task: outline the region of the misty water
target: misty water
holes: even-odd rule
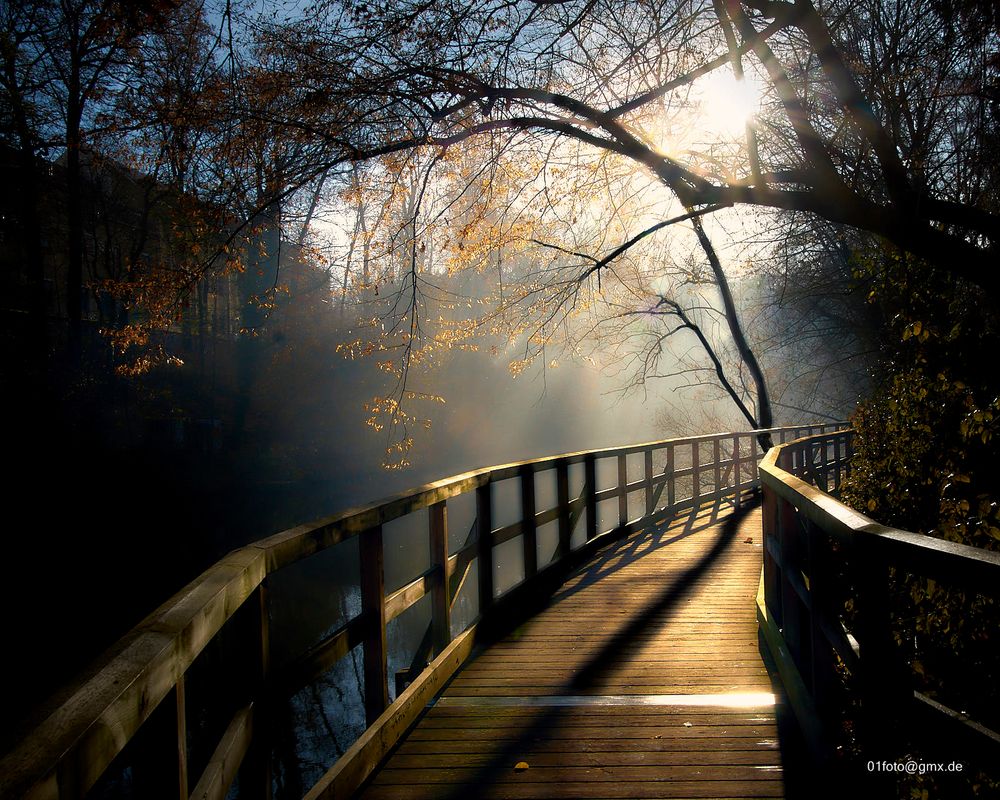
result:
[[[279,522],[286,527],[475,468],[573,451],[665,438],[672,432],[658,430],[653,407],[634,397],[621,400],[610,393],[615,385],[587,366],[570,364],[541,376],[510,377],[503,362],[463,353],[458,364],[441,376],[447,403],[416,447],[411,469],[387,472],[378,466],[378,440],[355,422],[348,410],[342,415],[344,430],[330,449],[329,483],[313,479],[268,487],[270,509],[257,517],[257,526]],[[318,679],[287,698],[287,709],[273,721],[276,796],[292,796],[314,783],[365,728],[362,652],[359,645]],[[269,580],[271,669],[279,670],[361,613],[359,545],[356,537],[276,572]],[[390,594],[430,567],[426,509],[383,525],[385,593]],[[396,697],[396,673],[408,668],[431,620],[429,595],[386,625],[390,701]],[[525,577],[521,541],[519,537],[495,547],[495,593],[504,593]],[[475,497],[471,493],[448,500],[449,553],[464,545],[475,528]],[[520,516],[520,480],[511,478],[493,485],[494,528],[516,522]],[[474,561],[464,586],[453,604],[452,635],[462,631],[478,613],[478,564]],[[557,524],[553,521],[537,529],[538,563],[542,567],[552,559],[557,545]],[[556,504],[555,472],[536,475],[536,507],[541,511]],[[598,489],[613,486],[617,480],[617,465],[611,460],[597,462]],[[617,499],[599,504],[600,529],[612,527],[617,518]],[[569,496],[576,497],[584,485],[583,464],[574,464],[569,471]],[[636,477],[642,469],[642,454],[629,458],[629,474]],[[642,499],[638,493],[630,499],[630,517],[640,516]],[[583,543],[584,525],[575,529],[573,546]],[[251,539],[275,532],[258,527]]]
[[[656,430],[649,408],[633,400],[611,406],[599,391],[580,393],[576,387],[589,380],[596,390],[603,381],[584,369],[566,372],[568,380],[551,383],[544,401],[534,405],[512,391],[509,396],[495,393],[493,405],[477,405],[484,418],[473,441],[447,429],[456,423],[447,416],[435,442],[449,442],[450,451],[439,449],[432,461],[438,472],[433,475],[417,471],[387,476],[372,472],[371,481],[385,490],[407,480],[414,484],[484,465],[486,459],[474,460],[475,448],[492,440],[497,443],[498,462],[667,437],[671,434]],[[270,581],[272,663],[279,667],[330,635],[361,611],[358,541],[356,537],[277,572]],[[289,698],[285,729],[280,732],[291,744],[277,758],[285,760],[282,772],[298,770],[293,779],[276,781],[277,796],[290,796],[314,783],[365,728],[362,652],[359,645],[324,675]],[[390,594],[430,567],[427,513],[424,509],[383,525],[385,593]],[[430,596],[426,596],[386,626],[390,701],[396,697],[396,674],[409,667],[431,621]],[[495,594],[503,594],[525,578],[520,536],[495,547]],[[475,527],[475,495],[470,493],[448,500],[449,552],[453,553],[467,542]],[[520,481],[517,477],[492,484],[493,524],[497,529],[520,519]],[[474,560],[468,578],[453,605],[452,636],[462,632],[478,613],[478,564]],[[554,557],[558,538],[556,521],[540,526],[537,532],[537,566],[542,567]],[[535,475],[535,507],[540,511],[556,505],[555,471]],[[618,478],[615,458],[596,462],[597,490],[615,486]],[[598,504],[598,530],[610,529],[618,523],[618,500],[613,498]],[[579,496],[585,480],[582,463],[569,468],[569,497]],[[627,467],[630,481],[642,474],[644,467],[642,453],[628,456]],[[637,518],[644,512],[642,492],[629,496],[629,519]],[[583,544],[586,526],[576,525],[571,546]],[[662,452],[653,467],[662,471]]]

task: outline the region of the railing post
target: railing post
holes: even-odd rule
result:
[[[780,559],[780,547],[777,526],[777,514],[778,496],[772,488],[762,481],[763,495],[762,507],[763,557],[763,574],[765,597],[768,613],[778,629],[782,627],[782,615],[780,589],[781,585],[780,564],[773,553],[777,552]]]
[[[781,568],[780,575],[780,592],[782,627],[782,634],[800,674],[806,674],[807,670],[803,669],[802,662],[803,655],[801,615],[801,602],[792,581],[799,574],[800,560],[799,523],[795,507],[790,502],[779,497],[777,501],[777,529]],[[781,454],[785,464],[781,467],[792,474],[794,467],[788,463],[788,456],[793,455],[786,450]]]
[[[253,733],[249,749],[239,768],[240,795],[255,800],[270,800],[272,793],[272,781],[269,732],[270,726],[263,715],[267,712],[265,706],[259,699],[254,704]],[[247,601],[254,604],[254,622],[258,635],[255,667],[260,689],[267,680],[270,670],[270,636],[269,591],[268,581],[266,576],[255,592],[256,598]]]
[[[557,558],[561,558],[570,553],[572,532],[570,525],[568,463],[564,460],[559,460],[556,465],[558,520],[558,543]]]
[[[831,719],[832,703],[836,680],[833,651],[823,630],[823,619],[839,625],[839,616],[833,608],[834,600],[831,591],[831,560],[825,547],[825,535],[817,525],[810,521],[806,523],[806,556],[809,581],[811,651],[810,655],[812,696],[821,720],[826,721]]]
[[[666,459],[665,472],[667,487],[667,506],[668,512],[672,514],[676,501],[675,457],[674,443],[667,444],[666,453]]]
[[[833,442],[834,492],[839,494],[842,480],[841,447],[843,437],[839,434],[834,434]]]
[[[717,496],[721,495],[722,490],[721,481],[722,477],[721,472],[721,441],[717,437],[713,442],[714,472],[713,470],[714,485],[713,494]]]
[[[647,448],[644,452],[644,474],[646,487],[645,488],[645,501],[646,515],[651,516],[654,510],[653,505],[653,463],[652,448]]]
[[[587,520],[586,525],[586,537],[588,541],[596,537],[598,532],[596,493],[596,469],[595,458],[593,454],[589,453],[584,458],[585,486],[585,500]]]
[[[617,455],[618,479],[618,506],[619,528],[625,528],[628,522],[628,492],[627,455],[623,454]]]
[[[439,571],[432,590],[432,634],[435,654],[443,651],[451,641],[451,601],[449,594],[447,510],[446,501],[442,500],[428,507],[431,564]]]
[[[181,674],[178,678],[173,694],[175,702],[176,724],[176,752],[179,796],[180,800],[188,800],[189,794],[189,785],[187,743],[186,700],[185,675]]]
[[[493,566],[493,548],[491,483],[488,481],[476,489],[477,527],[477,546],[479,581],[479,612],[482,616],[493,603],[494,593]]]
[[[740,438],[738,434],[734,434],[733,439],[732,463],[733,485],[737,502],[739,502],[742,484],[742,477],[741,473],[742,465],[740,457]]]
[[[534,473],[530,465],[520,468],[521,510],[521,519],[524,575],[525,579],[532,577],[537,573],[537,539],[536,534]]]
[[[697,509],[700,503],[700,444],[697,440],[691,443],[691,464],[692,486],[692,510]]]
[[[361,585],[362,612],[365,620],[363,646],[366,721],[369,726],[378,718],[388,705],[388,678],[387,674],[384,587],[384,559],[382,529],[380,525],[361,532],[360,541]]]

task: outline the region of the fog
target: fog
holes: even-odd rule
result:
[[[22,657],[9,666],[22,691],[9,701],[7,738],[15,739],[67,685],[134,625],[228,551],[282,530],[468,470],[556,454],[749,427],[717,384],[698,342],[684,331],[668,340],[657,377],[635,383],[636,362],[614,337],[575,335],[515,376],[508,365],[523,354],[523,342],[483,337],[476,350],[442,349],[431,368],[411,371],[404,388],[372,358],[347,359],[336,344],[350,339],[365,308],[341,302],[310,272],[261,324],[259,337],[171,332],[165,344],[184,357],[125,380],[108,369],[108,343],[93,330],[87,383],[54,382],[43,402],[34,404],[7,397],[11,461],[18,466],[10,488],[12,498],[34,497],[40,490],[51,500],[41,512],[31,503],[16,504],[9,517],[15,536],[9,557],[20,569],[4,587],[3,602],[26,610],[11,621],[11,640]],[[272,656],[280,667],[360,612],[358,543],[354,539],[272,576],[271,589]],[[288,797],[313,780],[364,728],[358,651],[291,698],[275,722]],[[806,406],[836,413],[844,396],[819,398],[816,387],[795,388],[783,376],[807,371],[836,386],[839,380],[785,332],[780,346],[760,306],[766,294],[757,281],[745,281],[737,293],[744,312],[755,321],[749,333],[785,407],[776,409],[777,425],[812,421]],[[385,526],[386,590],[405,584],[429,565],[425,512]],[[388,629],[390,678],[409,666],[430,618],[427,598],[392,622]],[[376,396],[401,396],[410,391],[442,398],[410,402],[408,430],[373,431],[364,405]],[[701,306],[699,319],[734,375],[741,375],[707,289],[688,299]],[[497,547],[497,588],[510,588],[524,575],[517,541]],[[463,544],[475,518],[471,497],[448,503],[452,550]],[[520,489],[510,482],[494,489],[496,526],[515,521]],[[404,433],[414,435],[406,469],[384,469],[387,453]],[[467,589],[456,601],[453,625],[458,631],[479,612],[473,592]],[[538,532],[540,565],[555,548],[554,524]],[[191,698],[213,693],[198,669],[191,675]],[[555,486],[538,484],[539,508],[552,504]],[[656,336],[658,320],[639,320],[633,329]],[[234,655],[208,652],[200,661],[218,666]],[[572,469],[570,492],[582,489],[582,470]],[[610,486],[616,477],[598,472],[599,483]],[[820,360],[840,357],[830,347]]]

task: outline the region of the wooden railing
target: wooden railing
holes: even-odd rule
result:
[[[283,532],[230,553],[146,619],[107,654],[102,665],[0,763],[0,797],[79,799],[96,786],[105,795],[109,779],[124,797],[225,798],[239,775],[239,797],[270,797],[273,782],[266,740],[277,702],[319,677],[359,645],[362,650],[366,730],[307,793],[306,797],[346,797],[356,788],[466,657],[490,616],[501,617],[602,543],[663,515],[732,497],[757,484],[756,440],[763,432],[785,439],[834,427],[821,425],[709,435],[569,454],[477,470]],[[334,629],[281,663],[274,663],[271,593],[287,570],[349,543],[359,556],[360,614],[328,621]],[[386,625],[430,595],[429,663],[390,704]],[[388,524],[413,514],[424,514],[430,566],[386,592],[384,527]],[[449,548],[448,505],[469,494],[475,498],[475,528],[456,550]],[[499,547],[520,538],[520,580],[500,592],[495,580]],[[468,627],[455,635],[451,615],[476,566],[478,610]],[[495,524],[500,509],[494,495],[512,484],[520,488],[514,522]],[[602,484],[601,475],[606,466],[614,477]],[[556,499],[540,509],[543,494]]]
[[[914,689],[912,671],[898,645],[900,639],[912,640],[919,612],[899,608],[910,600],[901,589],[905,575],[931,579],[966,592],[995,596],[1000,585],[1000,554],[885,526],[846,506],[833,497],[849,471],[852,433],[845,431],[801,439],[770,450],[759,465],[763,493],[764,558],[757,616],[799,723],[819,761],[831,756],[834,748],[858,748],[870,771],[879,771],[906,746],[929,747],[933,753],[959,753],[967,760],[986,753],[994,763],[1000,754],[1000,736],[974,719],[975,708],[955,710]]]

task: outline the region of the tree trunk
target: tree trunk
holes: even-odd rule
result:
[[[80,134],[82,110],[80,100],[80,90],[78,70],[79,65],[74,62],[74,69],[69,82],[66,130],[67,137],[66,142],[67,150],[66,183],[68,260],[66,296],[68,323],[68,347],[70,363],[74,368],[79,366],[82,355],[82,323],[83,257],[84,237],[82,207],[82,183],[80,153]]]
[[[755,384],[758,427],[764,429],[773,428],[773,416],[771,403],[765,378],[759,363],[745,336],[726,275],[712,243],[705,232],[699,217],[693,217],[692,221],[700,243],[709,261],[723,301],[724,312],[731,335],[741,359],[748,369]],[[761,448],[766,452],[773,444],[769,434],[762,434],[757,438]]]

